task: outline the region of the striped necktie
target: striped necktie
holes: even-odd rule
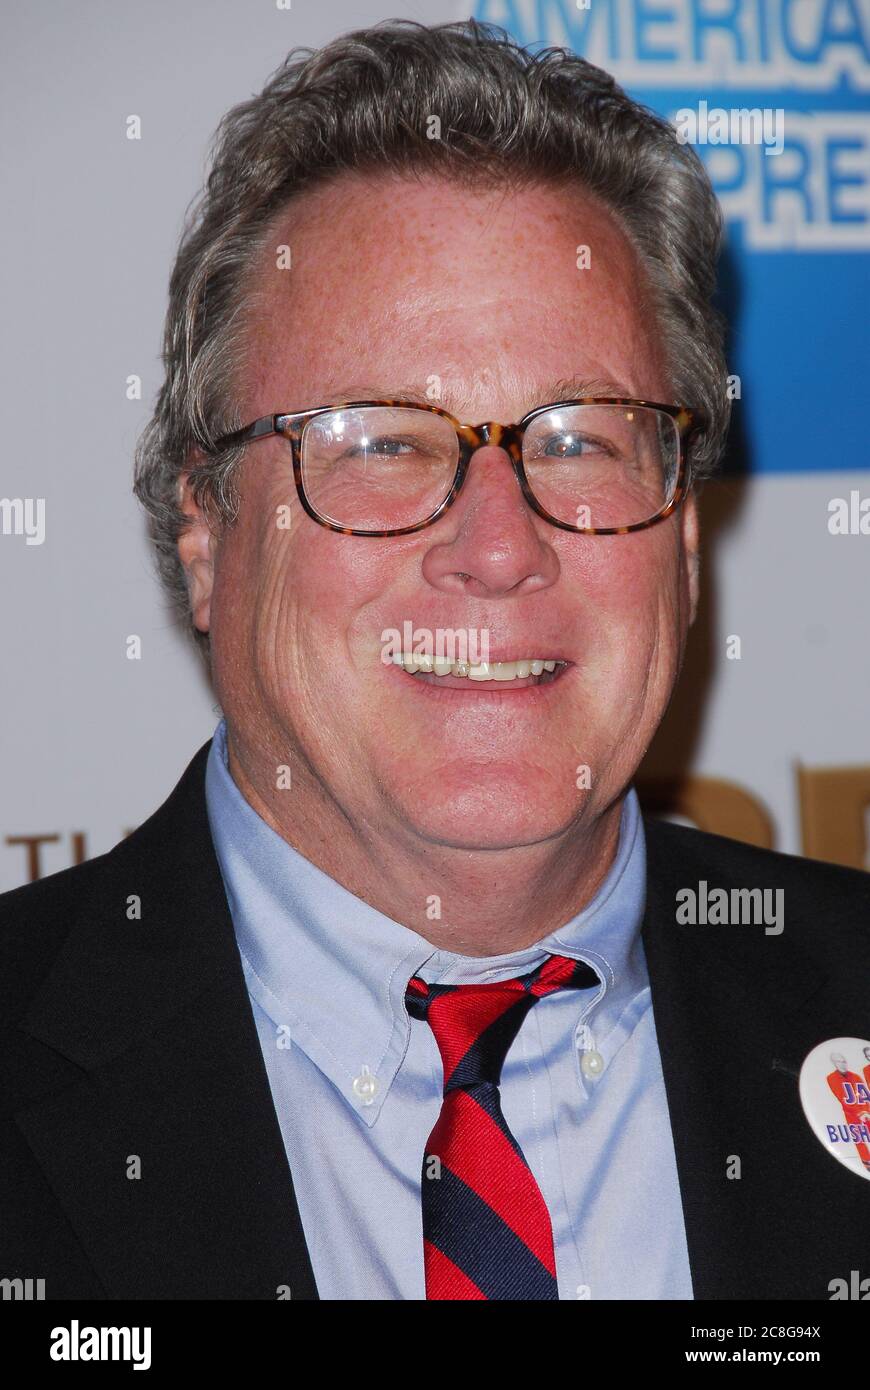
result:
[[[411,1016],[429,1022],[441,1054],[445,1074],[441,1113],[425,1147],[421,1180],[426,1300],[558,1300],[552,1227],[543,1196],[500,1107],[499,1084],[503,1061],[526,1015],[540,997],[563,987],[586,988],[599,985],[599,977],[587,964],[552,955],[539,967],[525,976],[487,984],[450,986],[428,985],[416,976],[409,983],[405,1001]]]

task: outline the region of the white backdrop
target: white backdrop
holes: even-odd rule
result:
[[[73,862],[75,835],[84,835],[87,855],[104,851],[162,802],[218,717],[197,656],[168,615],[152,568],[143,521],[131,492],[133,447],[160,381],[158,355],[168,276],[185,208],[202,182],[207,141],[224,110],[257,91],[288,50],[393,15],[433,22],[466,15],[467,5],[293,1],[289,10],[264,0],[91,0],[72,6],[7,5],[3,18],[1,103],[4,254],[0,261],[5,326],[2,333],[3,446],[0,498],[45,498],[45,542],[29,546],[22,535],[0,534],[2,621],[0,890],[28,879],[27,847],[8,841],[27,836],[58,836],[40,848],[43,874]],[[774,819],[777,848],[800,850],[795,764],[870,764],[868,596],[870,537],[829,535],[828,502],[855,489],[870,496],[870,473],[773,474],[708,487],[704,511],[729,520],[712,528],[705,564],[705,610],[695,634],[687,677],[653,766],[667,770],[693,707],[698,711],[691,737],[691,770],[739,784],[761,799]],[[125,642],[132,633],[142,639],[142,660],[128,661]],[[740,635],[742,659],[726,660],[725,638]],[[142,117],[142,140],[124,137],[130,114]],[[142,378],[142,401],[126,399],[127,378]]]

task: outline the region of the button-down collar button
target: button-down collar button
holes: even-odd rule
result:
[[[378,1080],[371,1072],[368,1066],[363,1064],[360,1075],[355,1078],[353,1084],[353,1091],[362,1104],[367,1106],[373,1104],[378,1087]]]
[[[601,1053],[596,1050],[591,1050],[583,1053],[580,1060],[581,1070],[585,1077],[593,1079],[601,1075],[604,1069],[604,1059]]]

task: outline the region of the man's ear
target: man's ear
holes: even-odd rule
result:
[[[214,555],[216,539],[205,513],[193,495],[189,480],[189,471],[179,477],[177,485],[177,503],[187,519],[187,524],[178,539],[178,554],[185,573],[194,626],[201,632],[208,632],[210,625],[210,607],[214,576]]]
[[[697,503],[696,492],[692,491],[684,501],[681,510],[682,535],[690,601],[689,620],[690,628],[696,619],[700,592],[700,523]]]

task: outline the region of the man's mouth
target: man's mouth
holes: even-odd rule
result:
[[[474,663],[407,653],[395,653],[393,663],[402,667],[407,674],[419,681],[447,688],[468,689],[475,683],[482,685],[496,685],[503,690],[516,689],[552,683],[558,679],[570,663],[562,659],[548,658],[526,658],[510,661],[491,661]]]

